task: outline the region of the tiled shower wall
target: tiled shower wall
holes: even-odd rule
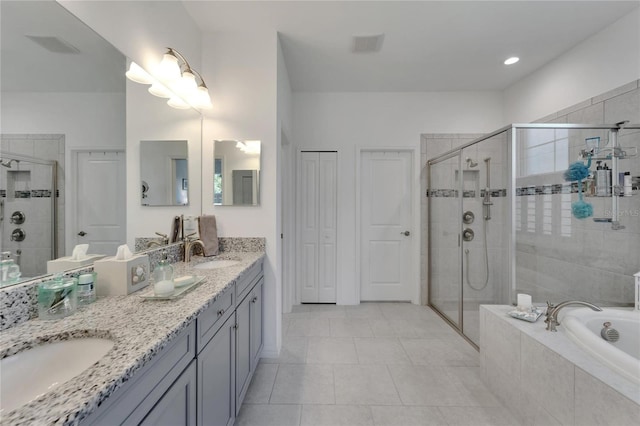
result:
[[[610,223],[597,223],[591,218],[579,220],[570,214],[570,205],[578,199],[577,194],[547,193],[545,186],[565,183],[560,172],[517,179],[517,187],[543,187],[536,195],[516,196],[516,277],[517,291],[532,294],[534,302],[551,301],[557,303],[563,300],[574,299],[586,300],[607,306],[626,305],[633,303],[633,274],[640,271],[640,191],[634,189],[632,197],[619,197],[620,222],[626,229],[612,231]],[[640,123],[640,91],[639,80],[538,120],[538,122],[594,124],[610,124],[628,120],[634,124]],[[581,130],[569,132],[569,163],[578,160],[578,152],[585,147],[585,138],[599,136],[603,142],[609,139],[606,131]],[[640,149],[640,130],[621,130],[619,144],[630,153]],[[611,197],[585,197],[585,201],[593,205],[595,217],[611,217]],[[640,155],[618,161],[619,171],[628,172],[635,177],[640,176]]]
[[[11,251],[14,257],[17,249],[23,251],[20,260],[22,277],[32,277],[46,273],[46,261],[51,259],[51,199],[57,195],[51,192],[51,168],[47,166],[27,164],[23,162],[18,165],[14,163],[11,169],[2,169],[1,195],[4,202],[4,219],[2,223],[2,251]],[[54,160],[58,162],[57,177],[58,195],[56,199],[58,211],[58,253],[64,253],[64,202],[65,136],[58,134],[1,134],[1,151],[46,160]],[[13,189],[20,192],[19,196],[7,193],[7,173],[13,173],[16,178],[21,170],[26,173],[19,177]],[[20,225],[11,224],[9,218],[14,211],[23,211],[27,219]],[[15,242],[10,240],[11,232],[18,227],[22,228],[27,235],[23,242]]]
[[[596,223],[591,218],[580,220],[570,216],[570,205],[577,200],[577,194],[546,190],[555,185],[566,185],[562,177],[562,172],[516,179],[516,187],[534,189],[531,195],[522,189],[516,199],[516,275],[517,291],[532,294],[534,302],[541,303],[547,300],[555,302],[577,298],[607,305],[627,305],[633,301],[633,274],[640,271],[640,190],[634,187],[633,196],[619,198],[620,220],[625,229],[614,231],[609,223]],[[635,124],[640,123],[640,84],[639,80],[540,119],[538,123],[558,123],[609,124],[627,120]],[[422,136],[422,163],[460,145],[483,135],[477,134],[431,134]],[[428,198],[423,196],[421,206],[422,220],[421,267],[422,304],[427,304],[428,256]],[[607,139],[607,132],[583,130],[569,132],[569,163],[577,160],[579,151],[585,147],[585,138],[596,136]],[[610,217],[611,197],[586,197],[585,201],[593,204],[595,217]],[[629,148],[630,153],[640,149],[640,131],[622,130],[619,137],[620,145]],[[619,161],[620,171],[629,171],[637,179],[640,174],[640,156]],[[422,194],[426,192],[427,170],[425,166],[421,178]]]

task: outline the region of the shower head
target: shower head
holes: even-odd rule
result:
[[[468,169],[469,168],[477,167],[478,163],[474,161],[469,157],[467,157],[465,161],[466,161]]]
[[[12,168],[12,165],[10,165],[14,162],[19,163],[19,160],[13,159],[7,160],[9,161],[0,159],[0,165],[1,165],[7,168]]]

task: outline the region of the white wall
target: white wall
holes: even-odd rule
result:
[[[178,214],[200,216],[201,207],[201,116],[194,110],[180,110],[169,107],[164,99],[153,96],[147,92],[147,86],[127,80],[126,87],[127,91],[126,102],[127,114],[126,137],[127,209],[127,243],[131,249],[135,246],[135,237],[153,237],[156,231],[170,235],[172,218]],[[141,205],[141,183],[140,166],[141,162],[140,145],[141,140],[187,140],[188,147],[189,206],[170,206],[154,207]]]
[[[64,180],[67,184],[64,189],[65,211],[65,252],[58,255],[70,255],[76,238],[73,232],[75,226],[67,210],[72,209],[72,187],[68,184],[72,181],[71,166],[71,151],[75,149],[94,148],[125,148],[125,93],[30,93],[6,92],[2,95],[1,111],[2,115],[2,133],[65,134],[65,155]]]
[[[279,243],[277,211],[278,140],[276,120],[277,46],[277,36],[275,32],[252,34],[240,32],[211,33],[203,35],[203,77],[207,81],[214,108],[206,112],[203,129],[203,169],[202,180],[206,183],[203,188],[203,214],[216,214],[219,235],[226,237],[266,237],[265,284],[265,304],[264,319],[265,341],[264,356],[276,356],[280,346],[281,324],[281,305],[278,249]],[[261,140],[261,205],[256,207],[242,206],[213,206],[213,140],[232,140]]]
[[[298,149],[325,150],[338,150],[338,277],[338,303],[347,304],[359,303],[356,290],[356,229],[358,222],[356,215],[356,147],[409,147],[415,149],[414,175],[415,200],[420,200],[420,175],[425,167],[420,161],[420,135],[424,133],[470,133],[487,132],[497,129],[503,124],[501,96],[499,92],[433,92],[429,93],[293,93],[294,138]],[[417,252],[420,239],[419,217],[415,217],[412,231]],[[419,282],[419,261],[416,254],[415,283]],[[414,216],[419,216],[419,201],[417,205]]]
[[[587,39],[534,73],[516,83],[504,91],[504,114],[506,123],[530,122],[608,91],[640,78],[640,7],[595,35]]]

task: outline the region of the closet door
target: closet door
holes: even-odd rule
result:
[[[298,222],[300,241],[298,260],[298,281],[300,285],[300,302],[305,303],[336,303],[336,246],[337,234],[336,230],[337,208],[337,152],[302,152],[299,170],[298,189],[299,211]]]

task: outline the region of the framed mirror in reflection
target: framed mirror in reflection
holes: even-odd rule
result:
[[[189,204],[188,191],[188,142],[184,140],[155,140],[151,141],[140,141],[140,170],[142,182],[141,187],[141,205],[146,206],[176,206]]]
[[[235,140],[215,140],[214,145],[214,196],[213,205],[230,206],[256,206],[260,204],[260,188],[261,142],[256,140],[239,141]]]

